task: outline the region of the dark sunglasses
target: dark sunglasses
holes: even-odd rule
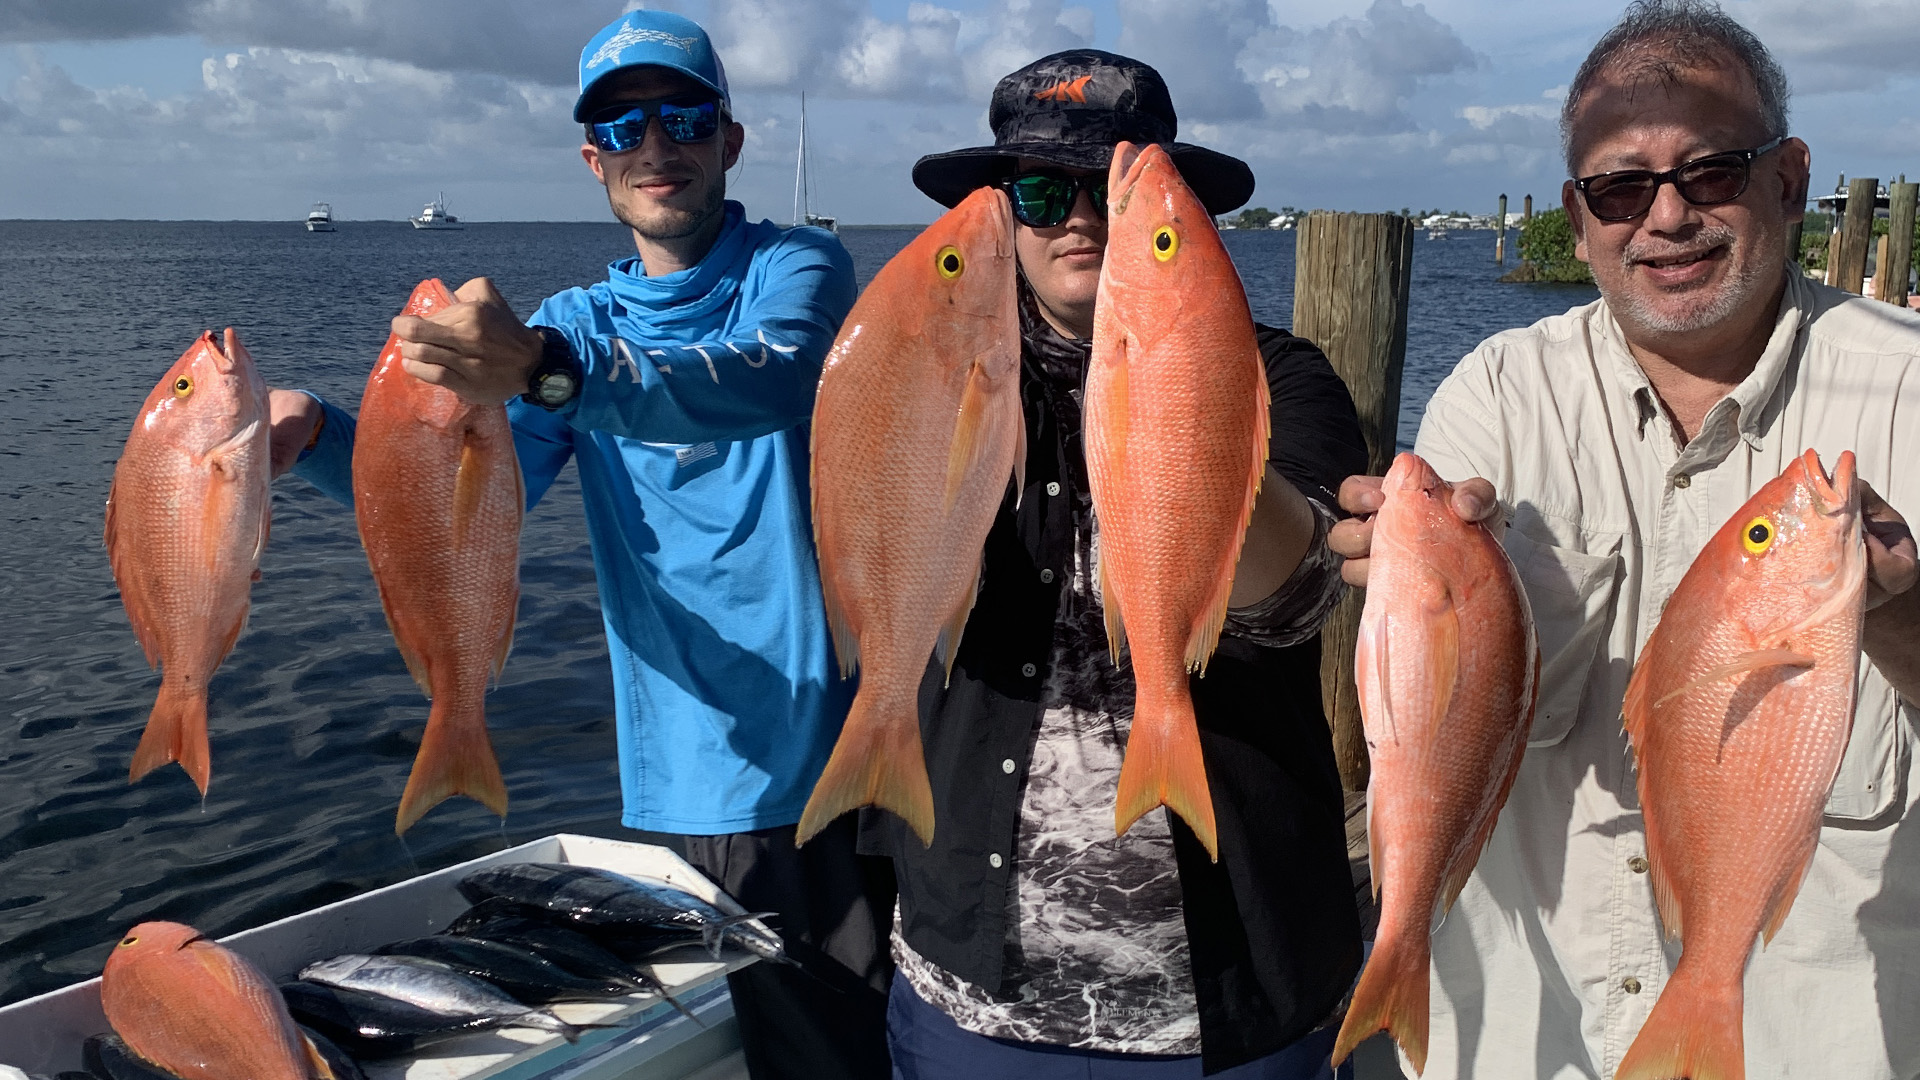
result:
[[[603,152],[618,153],[635,149],[644,141],[649,118],[656,118],[668,139],[677,144],[698,143],[711,138],[719,131],[722,116],[718,101],[709,99],[698,101],[665,101],[632,103],[613,106],[596,114],[587,126],[588,136],[595,146]]]
[[[1748,188],[1752,161],[1784,144],[1785,135],[1753,149],[1723,152],[1700,157],[1663,172],[1644,170],[1623,170],[1594,175],[1572,181],[1584,197],[1589,213],[1603,222],[1624,222],[1643,215],[1653,206],[1660,186],[1670,182],[1688,203],[1698,206],[1718,205],[1737,199]]]
[[[1054,172],[1033,171],[1004,178],[997,183],[1008,195],[1015,218],[1023,224],[1036,228],[1051,228],[1064,222],[1069,215],[1080,191],[1088,193],[1094,211],[1104,219],[1107,212],[1108,177],[1103,173],[1072,176]]]

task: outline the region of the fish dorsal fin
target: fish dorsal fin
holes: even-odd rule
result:
[[[1796,898],[1806,872],[1810,865],[1817,845],[1817,832],[1809,834],[1805,854],[1794,873],[1785,880],[1772,900],[1763,929],[1763,943],[1769,944],[1784,922]]]
[[[1734,678],[1752,672],[1778,666],[1810,668],[1815,665],[1815,657],[1783,647],[1781,648],[1755,650],[1741,654],[1728,663],[1714,667],[1663,695],[1652,703],[1652,708],[1657,709],[1671,700],[1705,685]]]
[[[115,496],[117,483],[110,490],[105,513],[104,541],[108,551],[111,570],[121,593],[130,624],[151,669],[159,663],[158,638],[153,628],[152,614],[147,608],[144,590],[137,579],[139,561],[133,558],[130,544],[122,545],[118,530],[118,509]]]

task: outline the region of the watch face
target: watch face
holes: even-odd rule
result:
[[[543,403],[553,406],[564,404],[574,396],[576,385],[571,374],[563,371],[549,373],[542,379],[538,391],[538,396]]]

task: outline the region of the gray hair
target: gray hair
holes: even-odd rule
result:
[[[1602,36],[1579,69],[1567,91],[1560,117],[1562,149],[1570,174],[1573,170],[1573,129],[1576,110],[1595,80],[1605,71],[1618,68],[1631,79],[1666,86],[1677,84],[1683,72],[1724,65],[1730,59],[1747,72],[1756,88],[1767,140],[1788,135],[1788,105],[1790,92],[1786,76],[1759,39],[1710,0],[1635,0],[1612,29]]]

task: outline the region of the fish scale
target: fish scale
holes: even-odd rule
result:
[[[1744,504],[1707,543],[1676,587],[1640,654],[1623,703],[1624,724],[1634,747],[1653,889],[1665,934],[1682,942],[1681,957],[1616,1073],[1617,1080],[1648,1080],[1680,1074],[1699,1080],[1744,1080],[1743,981],[1756,936],[1769,943],[1787,917],[1817,845],[1822,816],[1851,729],[1867,568],[1852,452],[1839,455],[1831,481],[1810,449]]]

